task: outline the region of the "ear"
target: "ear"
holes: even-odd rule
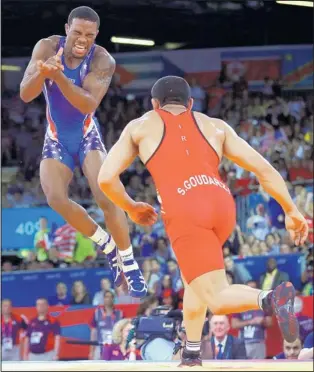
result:
[[[152,98],[151,101],[152,105],[155,110],[160,108],[160,104],[158,100],[154,98]]]
[[[188,110],[191,110],[193,106],[194,101],[193,98],[190,98],[188,105]]]
[[[65,24],[65,32],[67,36],[70,28],[70,26],[68,24]]]

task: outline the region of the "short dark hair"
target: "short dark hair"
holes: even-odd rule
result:
[[[156,82],[152,88],[151,92],[151,96],[159,101],[160,105],[163,106],[167,104],[174,104],[188,106],[191,96],[191,92],[190,87],[188,83],[184,78],[177,76],[167,76],[160,79]]]
[[[98,29],[100,25],[100,19],[98,15],[92,8],[85,6],[81,6],[72,10],[68,18],[68,23],[70,26],[74,18],[81,19],[83,19],[92,22],[96,22],[97,24]]]

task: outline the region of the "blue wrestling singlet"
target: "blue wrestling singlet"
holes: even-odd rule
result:
[[[73,171],[78,163],[82,166],[87,153],[92,150],[106,151],[100,136],[97,119],[91,114],[84,115],[77,109],[65,98],[57,85],[51,80],[45,80],[43,91],[44,93],[47,105],[46,112],[48,124],[45,139],[42,155],[42,159],[46,159],[50,158],[55,159],[66,165]],[[77,86],[82,87],[83,80],[89,71],[91,62],[94,54],[95,46],[94,44],[90,51],[77,68],[73,69],[68,68],[65,63],[64,55],[62,55],[62,62],[65,76]],[[61,37],[57,49],[64,47],[65,41],[65,37]]]

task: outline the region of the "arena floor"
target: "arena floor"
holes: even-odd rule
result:
[[[141,362],[110,362],[88,361],[77,361],[73,362],[20,362],[16,363],[10,362],[2,362],[2,371],[89,371],[182,371],[182,368],[178,368],[178,362],[163,363]],[[193,371],[231,371],[229,370],[242,371],[313,371],[313,362],[289,361],[277,361],[271,360],[261,361],[231,360],[229,361],[206,361],[202,368],[193,367],[187,369]]]

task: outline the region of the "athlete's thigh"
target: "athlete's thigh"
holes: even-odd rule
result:
[[[224,263],[221,243],[215,233],[211,230],[200,227],[190,223],[188,221],[183,225],[181,220],[174,220],[167,224],[167,231],[181,271],[186,280],[190,284],[195,279],[206,273],[224,268]]]
[[[56,194],[67,193],[68,187],[73,175],[73,171],[75,167],[75,163],[74,159],[63,144],[58,141],[54,141],[46,134],[42,154],[42,159],[40,165],[40,178],[42,187],[46,195]]]
[[[82,167],[83,172],[88,181],[90,188],[96,200],[97,198],[104,197],[105,199],[105,196],[100,189],[98,183],[98,178],[99,172],[104,161],[106,155],[104,152],[97,150],[92,150],[87,153],[83,162]]]
[[[73,172],[69,167],[55,159],[51,158],[43,159],[40,164],[40,179],[43,190],[46,196],[56,195],[60,195],[60,197],[68,195],[68,188],[73,176]]]

